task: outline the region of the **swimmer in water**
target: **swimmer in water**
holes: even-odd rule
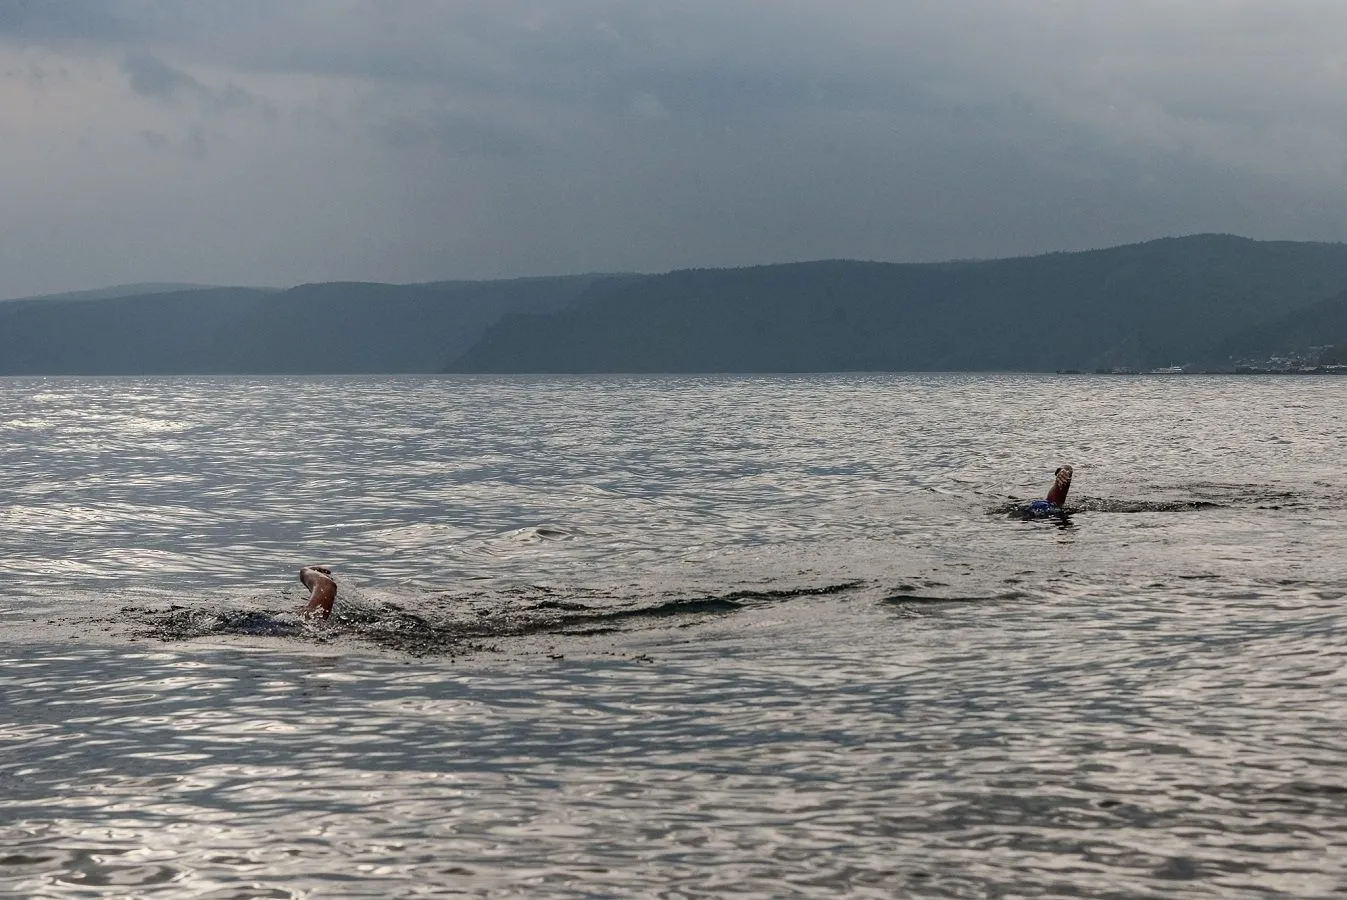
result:
[[[299,579],[312,592],[303,614],[305,618],[320,619],[327,619],[332,612],[337,590],[337,585],[329,569],[319,566],[306,566],[300,569]]]
[[[1071,484],[1073,471],[1071,466],[1065,465],[1056,469],[1054,483],[1045,500],[1036,500],[1025,506],[1016,507],[1011,514],[1020,518],[1029,519],[1060,517],[1066,513],[1064,507]]]

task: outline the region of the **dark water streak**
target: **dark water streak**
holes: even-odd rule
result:
[[[390,650],[416,655],[461,653],[482,649],[485,641],[543,634],[559,636],[607,634],[654,620],[730,614],[758,604],[832,595],[859,588],[861,581],[791,590],[738,590],[722,596],[685,598],[634,606],[608,597],[606,606],[591,606],[577,600],[535,599],[556,593],[545,588],[512,591],[511,601],[495,609],[479,608],[454,616],[455,607],[443,603],[419,616],[392,602],[374,606],[339,603],[328,621],[309,621],[294,612],[253,609],[218,609],[172,605],[165,609],[150,607],[122,607],[119,618],[132,624],[130,635],[168,642],[211,636],[234,635],[280,637],[324,643],[344,637],[353,637]]]

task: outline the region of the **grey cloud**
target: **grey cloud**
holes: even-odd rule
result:
[[[129,76],[131,88],[137,93],[150,98],[164,100],[179,94],[205,94],[209,93],[201,83],[184,73],[167,65],[157,58],[147,53],[139,53],[127,57],[123,64],[123,72]]]
[[[208,156],[209,150],[204,129],[200,124],[193,124],[189,129],[183,145],[183,151],[189,158],[200,160]]]
[[[203,160],[210,154],[205,129],[200,124],[193,124],[180,139],[175,139],[161,132],[147,129],[141,131],[140,136],[147,146],[154,151],[172,154],[191,160]]]
[[[130,55],[123,61],[122,70],[128,77],[131,89],[136,93],[147,98],[163,102],[184,98],[198,102],[206,111],[215,112],[253,105],[256,101],[248,92],[231,83],[221,90],[213,90],[188,74],[165,63],[151,54],[142,52]]]
[[[499,159],[516,159],[534,154],[541,149],[538,141],[520,128],[484,117],[455,111],[436,111],[416,117],[400,117],[384,123],[375,129],[394,147],[402,149],[430,145],[452,156],[479,157]]]
[[[1027,0],[971,0],[958,4],[849,0],[826,6],[770,0],[688,1],[677,4],[583,0],[551,5],[515,0],[478,4],[451,2],[342,2],[338,0],[66,0],[0,0],[0,32],[20,37],[61,36],[137,48],[153,45],[242,70],[417,83],[478,96],[533,98],[536,102],[596,103],[609,112],[628,108],[632,90],[659,98],[668,111],[712,119],[799,104],[878,106],[930,101],[941,96],[1019,91],[1069,109],[1107,90],[1114,100],[1146,99],[1177,118],[1247,116],[1251,96],[1265,115],[1335,102],[1336,87],[1311,100],[1301,87],[1314,64],[1296,57],[1306,47],[1331,61],[1338,53],[1313,35],[1339,33],[1347,14],[1305,1],[1238,5],[1217,16],[1150,2],[1091,7]]]
[[[149,56],[146,47],[170,48],[185,58],[211,59],[220,66],[261,73],[287,73],[409,83],[476,96],[595,108],[610,114],[628,109],[633,92],[659,97],[670,113],[714,120],[800,102],[852,103],[881,98],[889,91],[864,66],[846,58],[846,32],[830,24],[838,17],[814,14],[792,34],[789,26],[772,25],[772,10],[754,3],[727,4],[688,3],[684,8],[590,0],[552,7],[512,0],[483,5],[455,3],[340,3],[329,0],[156,2],[152,0],[68,0],[67,4],[0,0],[25,12],[0,33],[19,39],[63,38],[130,50],[129,57]],[[139,61],[145,83],[169,88],[167,74]],[[744,47],[766,29],[777,46]],[[817,46],[802,51],[800,41]]]
[[[168,149],[171,143],[170,139],[165,135],[159,132],[147,129],[140,132],[142,138],[149,147],[156,150],[164,150]]]
[[[92,39],[119,40],[131,35],[130,22],[120,14],[122,4],[117,0],[64,0],[57,2],[46,0],[0,0],[0,36],[12,40]]]

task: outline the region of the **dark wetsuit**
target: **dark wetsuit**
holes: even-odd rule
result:
[[[1009,512],[1012,517],[1026,520],[1056,518],[1065,515],[1065,510],[1061,507],[1044,500],[1037,500],[1015,507]]]

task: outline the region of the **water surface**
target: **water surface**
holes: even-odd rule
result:
[[[22,897],[597,896],[857,896],[1318,897],[1347,891],[1345,570],[1344,379],[840,376],[779,378],[0,379],[0,891]],[[1015,523],[990,512],[1013,498],[1041,497],[1059,463],[1075,465],[1074,514],[1066,523]],[[300,622],[299,564],[328,563],[343,584],[336,622]]]

